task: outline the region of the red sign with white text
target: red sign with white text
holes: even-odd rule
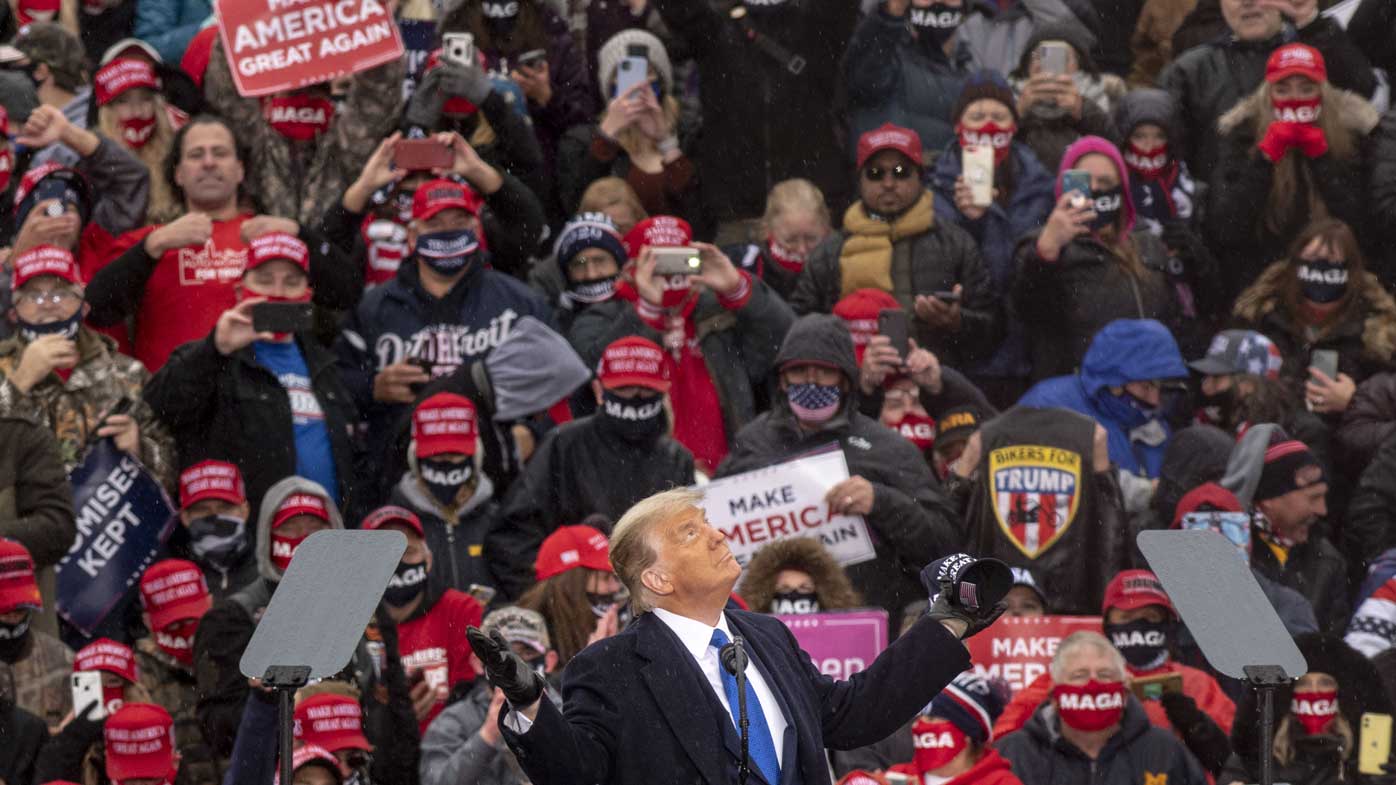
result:
[[[290,90],[361,71],[401,57],[405,53],[397,25],[382,0],[214,0],[224,50],[239,94],[250,97]]]
[[[1046,672],[1061,640],[1074,632],[1083,631],[1102,632],[1102,619],[1094,616],[1045,616],[1035,617],[1001,618],[986,630],[965,641],[976,674],[986,677],[997,677],[1003,679],[1015,693]]]

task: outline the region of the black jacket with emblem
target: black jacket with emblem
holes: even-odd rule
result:
[[[831,444],[838,444],[846,459],[850,477],[860,476],[872,483],[874,498],[871,512],[864,516],[874,543],[875,559],[846,567],[849,579],[870,605],[886,608],[897,619],[907,603],[925,598],[917,577],[924,564],[955,550],[961,537],[956,519],[923,457],[909,440],[858,411],[854,394],[845,394],[840,411],[816,432],[803,432],[783,395],[777,396],[773,409],[761,415],[738,433],[731,453],[717,471],[720,478],[791,460]],[[843,320],[831,315],[809,315],[795,321],[775,362],[776,369],[792,360],[812,360],[834,365],[842,372],[848,390],[856,390],[858,374],[850,333]]]
[[[511,562],[507,549],[496,547],[488,538],[498,527],[499,505],[495,498],[493,481],[476,466],[474,474],[476,483],[473,495],[455,511],[454,520],[445,519],[450,513],[437,504],[434,498],[424,491],[411,471],[404,474],[390,496],[389,503],[409,509],[416,513],[421,521],[427,546],[434,556],[434,565],[428,574],[428,590],[435,597],[450,587],[469,594],[473,584],[499,590],[502,585],[497,576],[506,572],[505,565]]]

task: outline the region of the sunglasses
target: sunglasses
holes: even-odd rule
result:
[[[884,180],[889,173],[895,180],[902,181],[912,178],[916,175],[915,169],[909,165],[899,164],[889,169],[876,166],[868,166],[864,168],[863,173],[864,178],[870,181],[878,182]]]

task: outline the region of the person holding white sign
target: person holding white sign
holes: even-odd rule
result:
[[[781,394],[771,409],[738,432],[732,452],[718,469],[719,478],[787,461],[836,443],[847,461],[849,478],[829,488],[824,500],[830,514],[863,516],[873,533],[876,558],[847,567],[849,578],[868,603],[886,608],[895,619],[907,603],[923,598],[915,573],[926,561],[953,551],[958,542],[957,523],[926,463],[912,443],[857,410],[855,387],[859,374],[850,333],[842,319],[828,315],[808,315],[794,322],[776,359]]]

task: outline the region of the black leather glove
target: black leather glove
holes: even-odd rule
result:
[[[1170,723],[1179,734],[1187,747],[1207,771],[1215,776],[1221,771],[1232,751],[1229,739],[1219,726],[1204,712],[1200,710],[1193,698],[1181,693],[1165,693],[1158,699]]]
[[[1006,611],[1007,605],[1001,601],[1012,587],[1012,572],[1004,563],[995,559],[978,559],[962,553],[941,558],[925,566],[920,574],[921,581],[931,598],[928,615],[937,620],[956,620],[964,622],[967,628],[961,639],[967,638],[985,629]]]
[[[489,637],[477,627],[469,626],[465,632],[474,653],[482,662],[489,683],[502,691],[505,697],[514,708],[523,708],[533,705],[543,694],[546,684],[545,679],[516,654],[496,629]]]

